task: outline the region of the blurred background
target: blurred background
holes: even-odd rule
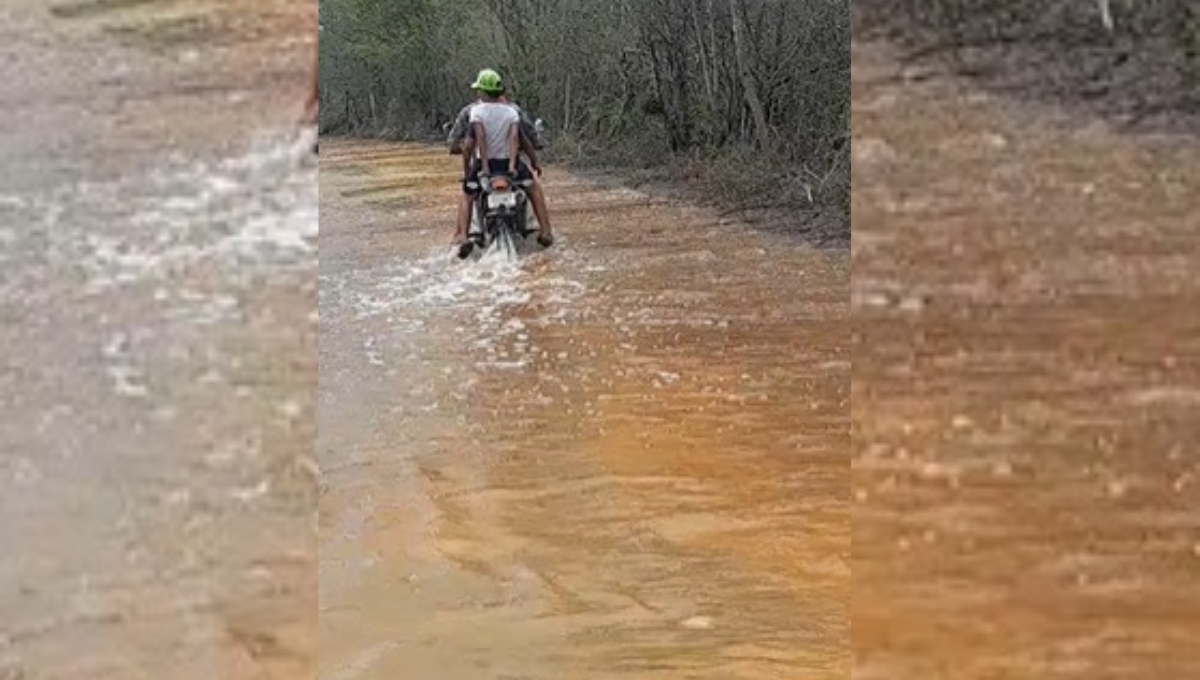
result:
[[[1197,405],[1200,401],[1200,329],[1192,310],[1199,306],[1197,216],[1200,212],[1196,2],[1115,0],[856,2],[853,56],[853,519],[853,674],[856,679],[1120,679],[1200,676],[1192,632],[1200,606],[1200,510]]]
[[[0,6],[0,102],[7,120],[0,128],[0,545],[0,678],[57,679],[98,678],[312,678],[315,661],[315,549],[313,533],[317,178],[310,131],[297,124],[314,78],[316,2],[102,0],[74,2],[9,1]]]
[[[1064,108],[1073,115],[1098,116],[1126,130],[1196,134],[1200,126],[1200,5],[1190,0],[1060,0],[1053,2],[1025,0],[1001,3],[967,0],[900,1],[867,0],[854,3],[856,37],[892,40],[902,47],[901,58],[907,63],[933,59],[988,90]]]

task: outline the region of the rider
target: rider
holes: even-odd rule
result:
[[[450,128],[447,140],[451,154],[461,154],[464,178],[471,175],[475,149],[474,131],[470,122],[470,110],[483,99],[478,92],[475,100],[462,108]],[[501,93],[497,100],[509,104],[516,109],[520,117],[520,149],[529,157],[529,164],[535,174],[539,176],[543,173],[538,152],[542,145],[537,127],[525,112],[514,102]],[[459,204],[458,220],[470,225],[474,202],[470,194],[464,193]],[[461,242],[463,236],[456,233],[455,243]]]
[[[508,174],[519,181],[527,180],[531,182],[528,191],[541,228],[538,238],[539,243],[546,247],[553,243],[553,233],[541,185],[533,176],[528,167],[519,157],[519,151],[524,146],[540,175],[540,167],[532,144],[522,144],[521,116],[517,108],[504,99],[505,90],[501,78],[493,69],[482,70],[472,85],[480,99],[471,106],[468,115],[472,134],[464,145],[464,191],[455,236],[455,243],[459,244],[459,257],[466,257],[474,247],[474,242],[468,239],[472,198],[479,190],[479,175]],[[468,161],[473,151],[477,151],[479,158]]]
[[[523,152],[529,155],[531,166],[536,173],[540,170],[537,164],[537,151],[544,148],[537,126],[527,113],[515,102],[502,94],[498,99],[502,102],[507,103],[514,107],[520,116],[521,147]],[[469,120],[470,110],[481,100],[477,93],[476,100],[463,107],[457,115],[453,123],[448,125],[449,131],[447,141],[451,154],[458,154],[463,153],[464,145],[473,142],[473,132]]]

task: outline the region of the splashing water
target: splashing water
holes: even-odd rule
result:
[[[304,158],[311,144],[304,139],[291,141],[276,134],[260,139],[248,153],[214,163],[200,162],[92,190],[97,199],[78,208],[97,214],[99,221],[109,216],[119,217],[125,210],[132,230],[107,230],[101,222],[89,236],[83,262],[90,274],[89,287],[93,291],[152,277],[160,277],[209,260],[225,266],[306,264],[314,256],[318,214],[315,167],[304,167]]]

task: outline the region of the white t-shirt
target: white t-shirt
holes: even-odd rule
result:
[[[511,126],[519,124],[520,117],[515,107],[507,103],[495,102],[479,102],[472,107],[469,119],[472,125],[476,123],[482,123],[484,127],[487,153],[489,159],[506,160],[510,159],[509,138]]]

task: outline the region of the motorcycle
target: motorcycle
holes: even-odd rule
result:
[[[537,244],[548,248],[553,241],[541,236],[527,190],[532,184],[530,180],[519,181],[506,175],[479,175],[479,181],[466,184],[475,195],[467,241],[460,246],[458,253],[459,259],[465,259],[473,253],[478,257],[497,244],[511,257],[527,252],[526,244],[531,234],[537,233]],[[536,149],[542,148],[546,127],[541,117],[530,122],[526,117],[522,122],[522,134],[527,137]],[[451,154],[462,154],[462,114],[458,120],[445,123],[442,130],[447,131]]]
[[[505,175],[480,175],[478,183],[467,184],[472,190],[479,189],[476,196],[468,238],[473,245],[470,250],[481,255],[495,246],[510,257],[515,257],[529,251],[526,245],[530,235],[541,232],[533,215],[527,190],[533,183],[529,180],[516,180]]]

